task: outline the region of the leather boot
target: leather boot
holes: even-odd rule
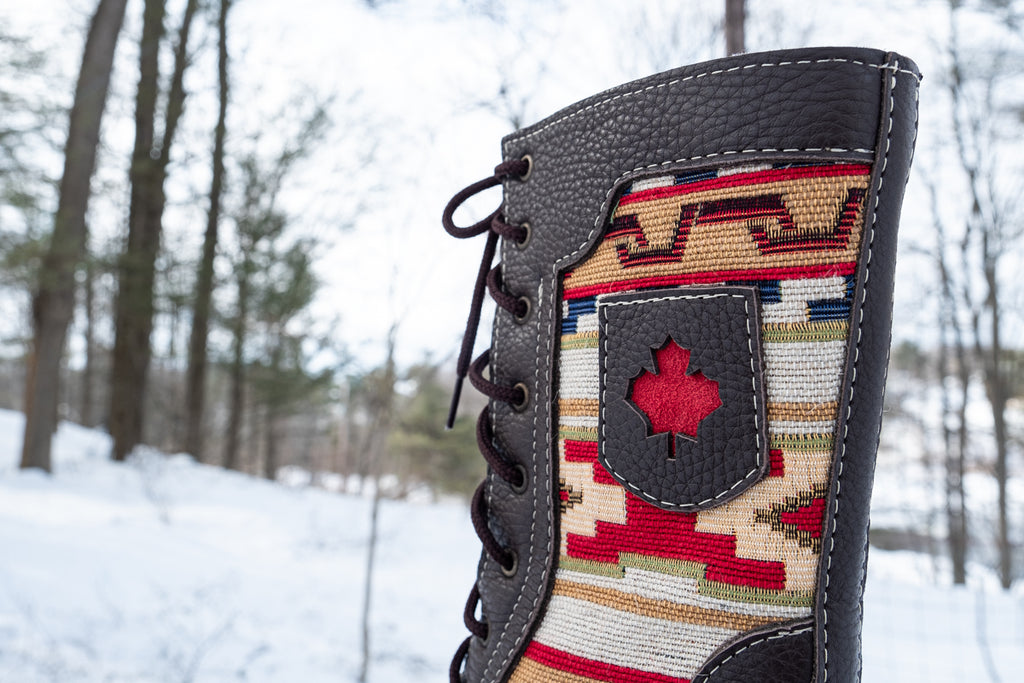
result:
[[[456,237],[488,235],[459,370],[492,400],[477,422],[480,447],[491,468],[472,501],[474,525],[485,547],[464,617],[472,635],[459,648],[451,669],[452,682],[847,682],[859,680],[862,595],[866,569],[868,514],[889,347],[897,225],[915,137],[919,71],[907,57],[869,49],[815,48],[738,56],[670,71],[603,92],[505,138],[495,174],[457,194],[445,211],[444,226]],[[501,183],[505,198],[496,212],[469,228],[454,226],[451,215],[469,195]],[[469,362],[485,289],[498,304],[490,351]],[[500,246],[500,266],[490,268]]]

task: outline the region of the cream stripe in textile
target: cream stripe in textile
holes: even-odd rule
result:
[[[562,569],[557,572],[557,579],[616,590],[629,595],[634,595],[650,599],[662,599],[712,610],[726,611],[747,616],[768,617],[781,621],[806,617],[811,613],[809,608],[731,601],[700,594],[696,579],[648,571],[632,567],[626,567],[623,579]]]
[[[598,373],[599,367],[598,348],[589,348],[566,350],[561,353],[560,367],[561,379],[559,389],[559,399],[586,399],[597,400],[599,396],[599,380]]]
[[[567,427],[587,427],[596,429],[598,427],[599,419],[598,415],[588,416],[564,416],[560,418],[560,424]]]
[[[769,402],[792,403],[823,403],[835,401],[838,395],[842,368],[845,361],[846,341],[828,342],[789,342],[763,343],[764,348],[768,398]]]
[[[846,281],[844,277],[835,276],[822,278],[787,280],[780,281],[780,293],[782,301],[799,301],[802,305],[808,301],[826,299],[839,299],[844,297],[846,286]]]
[[[546,616],[533,639],[541,644],[585,658],[628,668],[690,679],[696,674],[703,663],[720,644],[740,633],[735,630],[662,620],[619,611],[578,599],[555,595],[549,601]],[[686,649],[678,650],[678,643],[687,643]]]

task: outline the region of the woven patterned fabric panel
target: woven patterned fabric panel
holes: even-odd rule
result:
[[[870,165],[829,164],[733,167],[636,181],[618,200],[601,241],[585,260],[563,275],[557,406],[561,539],[553,595],[532,640],[510,680],[516,683],[547,681],[689,682],[714,651],[747,631],[812,615],[826,494],[831,463]],[[770,465],[767,477],[731,501],[700,512],[685,513],[653,507],[622,487],[598,462],[600,386],[598,310],[604,296],[647,289],[683,288],[699,284],[756,286],[760,304],[762,348],[766,387]]]

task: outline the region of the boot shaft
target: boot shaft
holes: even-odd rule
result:
[[[497,179],[504,183],[504,205],[475,232],[489,231],[488,249],[500,244],[501,265],[488,278],[499,305],[489,354],[478,365],[475,383],[495,399],[481,421],[481,447],[493,466],[473,505],[484,549],[466,620],[474,632],[452,668],[466,681],[853,681],[859,679],[861,606],[867,548],[868,511],[888,355],[897,223],[915,137],[918,71],[909,59],[871,49],[820,48],[738,56],[667,72],[602,93],[504,139]],[[479,598],[482,623],[471,614]]]

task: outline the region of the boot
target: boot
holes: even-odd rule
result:
[[[670,71],[593,96],[505,139],[495,173],[456,195],[445,210],[444,226],[455,237],[488,236],[458,371],[492,399],[478,420],[478,442],[490,468],[472,503],[474,526],[484,545],[477,579],[464,613],[471,635],[458,650],[450,670],[453,683],[619,682],[842,683],[859,680],[862,595],[866,569],[868,514],[889,346],[897,225],[915,137],[919,71],[906,57],[868,49],[818,48],[738,56]],[[505,200],[494,214],[467,228],[452,223],[453,212],[469,195],[501,183]],[[469,362],[485,288],[498,304],[490,351]],[[490,268],[499,244],[502,263]]]

